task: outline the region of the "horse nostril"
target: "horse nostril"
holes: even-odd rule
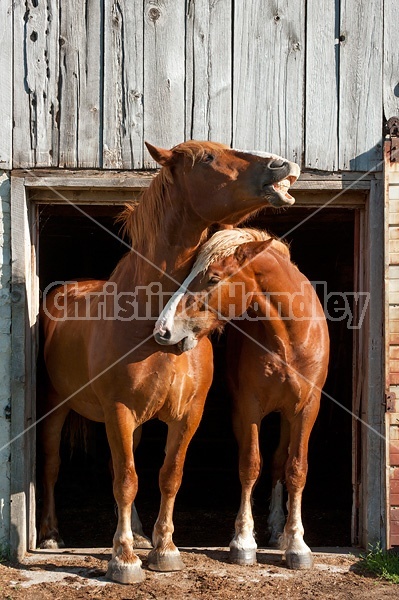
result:
[[[288,163],[282,159],[274,159],[270,164],[269,162],[268,168],[273,169],[278,169],[282,167]]]
[[[171,331],[168,329],[163,329],[163,330],[161,334],[162,338],[166,341],[169,341],[171,338]]]
[[[154,332],[154,337],[157,343],[162,345],[168,342],[171,338],[171,334],[170,330],[166,329],[161,329],[163,330]]]

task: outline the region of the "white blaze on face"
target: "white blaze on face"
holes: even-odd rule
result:
[[[241,149],[237,149],[235,148],[231,150],[233,150],[237,152],[254,155],[263,158],[271,158],[277,160],[282,160],[286,162],[287,162],[287,160],[281,156],[270,153],[259,151],[255,151],[251,150],[251,151]]]
[[[162,334],[166,331],[171,332],[173,339],[174,322],[177,306],[184,295],[188,290],[189,285],[202,270],[194,265],[194,267],[190,273],[170,299],[159,316],[154,328],[154,334]]]
[[[200,274],[205,273],[211,264],[215,261],[226,257],[232,255],[238,246],[244,243],[255,241],[261,241],[269,239],[270,235],[266,232],[245,228],[237,228],[230,230],[222,230],[215,233],[201,248],[191,272],[170,299],[161,313],[155,325],[154,334],[162,337],[168,331],[171,337],[163,343],[170,345],[177,343],[187,335],[191,335],[193,340],[195,336],[189,331],[184,330],[184,319],[175,319],[177,307],[181,299],[188,291],[188,287],[193,280]]]

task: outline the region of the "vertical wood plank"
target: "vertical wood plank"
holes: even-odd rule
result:
[[[10,180],[9,173],[0,170],[0,298],[0,376],[0,447],[10,440],[10,409],[11,387],[11,302],[10,295],[11,273],[11,209]],[[0,523],[0,544],[8,544],[10,536],[10,448],[5,448],[0,454],[0,496],[2,500],[2,507]]]
[[[51,2],[37,2],[33,0],[16,0],[14,7],[14,162],[14,167],[57,166],[58,162],[58,34],[59,1],[55,0]]]
[[[336,20],[340,17],[337,13],[335,3],[316,0],[307,0],[306,47],[306,110],[305,133],[305,167],[330,171],[338,170],[338,133],[337,129],[338,109],[338,69],[339,47],[336,41]]]
[[[103,81],[102,65],[103,51],[102,44],[103,34],[102,29],[103,25],[102,4],[99,0],[63,0],[60,15],[60,76],[61,80],[60,99],[60,166],[67,167],[97,168],[102,166],[100,158],[101,120],[102,89]]]
[[[0,71],[1,75],[0,98],[0,114],[2,118],[2,133],[0,137],[0,169],[11,169],[12,165],[12,90],[13,46],[12,42],[13,28],[13,4],[11,0],[3,0],[0,4],[0,44],[1,48],[0,57]]]
[[[232,0],[220,0],[216,2],[208,0],[189,0],[187,15],[186,65],[186,128],[185,135],[186,139],[213,140],[231,145],[232,135],[231,126],[232,122],[231,105],[232,77],[231,71],[232,57],[231,37],[232,33]]]
[[[340,57],[339,160],[339,168],[343,170],[365,171],[378,166],[378,170],[382,170],[382,57],[383,23],[382,0],[342,0],[341,6]]]
[[[383,73],[383,93],[384,115],[387,120],[393,116],[399,117],[399,36],[398,30],[399,16],[399,2],[384,2],[384,50]]]
[[[282,0],[277,3],[261,3],[256,0],[249,0],[245,2],[235,2],[234,29],[233,131],[233,145],[238,148],[271,151],[301,163],[303,147],[303,121],[304,107],[305,3],[301,0]]]
[[[144,138],[155,145],[169,148],[183,141],[185,126],[185,103],[184,90],[185,68],[185,0],[145,0],[144,7]],[[145,148],[144,155],[144,168],[152,168],[156,165]]]
[[[28,201],[27,206],[28,216],[26,242],[26,276],[27,304],[25,334],[26,338],[26,365],[25,369],[27,384],[25,390],[25,421],[27,428],[36,422],[36,393],[37,385],[36,370],[39,346],[39,323],[40,291],[38,261],[38,205]],[[32,427],[25,433],[26,441],[26,477],[25,481],[27,504],[27,549],[36,549],[36,452],[36,427]]]
[[[27,513],[28,491],[26,487],[26,473],[27,437],[22,435],[25,428],[25,398],[26,380],[25,376],[26,334],[27,297],[26,284],[26,254],[27,214],[24,181],[20,178],[13,178],[11,190],[11,255],[12,259],[11,288],[12,314],[11,345],[12,349],[11,356],[11,443],[10,448],[11,464],[10,468],[11,514],[10,542],[12,557],[19,559],[23,558],[27,548]]]
[[[367,212],[368,224],[368,255],[365,260],[368,265],[368,288],[370,292],[370,298],[368,322],[368,337],[366,349],[368,361],[367,372],[367,391],[363,417],[372,429],[366,428],[364,438],[365,439],[362,481],[362,486],[365,492],[364,503],[364,529],[362,542],[366,548],[369,544],[374,545],[378,542],[386,539],[386,518],[384,494],[386,488],[384,478],[386,459],[386,449],[385,442],[378,434],[385,435],[385,417],[383,404],[385,391],[384,360],[385,347],[384,342],[384,257],[384,186],[382,180],[373,180],[371,184],[370,195]]]
[[[10,539],[12,555],[21,560],[29,546],[34,548],[36,539],[35,526],[35,478],[36,466],[35,461],[36,433],[34,427],[29,429],[36,419],[36,406],[35,399],[38,332],[39,286],[35,244],[35,208],[28,205],[23,178],[12,178],[11,227],[11,255],[12,259],[11,284],[12,317],[11,340],[11,442],[10,446],[11,464],[10,470],[11,506],[11,526]]]
[[[352,392],[353,396],[352,405],[354,416],[352,420],[352,491],[351,540],[353,545],[359,545],[359,536],[363,529],[361,496],[362,492],[361,484],[362,462],[362,456],[359,450],[362,446],[362,425],[357,417],[361,418],[362,402],[365,392],[365,386],[363,374],[367,366],[365,347],[365,327],[361,327],[353,334],[353,373]],[[365,263],[364,259],[365,251],[365,210],[355,211],[354,268],[354,290],[366,291],[365,278]],[[354,311],[354,320],[358,323],[358,306],[355,302]]]
[[[103,167],[108,168],[142,168],[143,136],[143,0],[105,0],[104,25],[104,96]]]

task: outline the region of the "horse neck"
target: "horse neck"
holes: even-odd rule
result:
[[[169,196],[169,210],[165,210],[163,216],[159,223],[155,233],[150,230],[152,224],[148,223],[149,228],[144,236],[137,243],[133,242],[131,251],[120,262],[112,275],[111,280],[116,282],[120,291],[131,290],[137,286],[145,286],[155,282],[161,282],[163,291],[168,292],[174,291],[184,280],[190,272],[200,245],[205,241],[207,233],[207,224],[200,219],[180,197],[178,193],[174,192]]]
[[[257,322],[259,327],[263,329],[264,334],[269,349],[273,351],[280,348],[282,342],[288,348],[289,347],[298,325],[303,329],[303,322],[298,322],[291,318],[290,303],[290,299],[295,291],[290,284],[288,277],[286,283],[282,285],[279,280],[279,286],[273,287],[273,279],[269,277],[256,277],[256,292],[251,301],[250,307],[254,310],[254,304],[257,303],[257,313],[260,318]],[[280,289],[284,289],[287,295],[283,294],[279,295]]]

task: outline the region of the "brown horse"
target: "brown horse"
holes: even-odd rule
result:
[[[159,475],[161,498],[160,511],[152,533],[153,548],[148,557],[148,567],[155,570],[178,570],[184,566],[172,539],[173,527],[172,515],[176,494],[181,482],[183,465],[188,445],[200,421],[206,396],[212,380],[212,348],[205,337],[193,352],[184,353],[172,348],[159,349],[152,336],[153,324],[164,304],[158,292],[172,293],[189,273],[200,245],[206,238],[208,227],[214,223],[234,224],[268,203],[278,206],[294,203],[287,190],[299,175],[299,166],[277,156],[237,151],[217,143],[189,141],[168,150],[146,145],[152,156],[162,167],[135,210],[126,210],[125,227],[132,241],[132,250],[117,265],[108,282],[98,281],[79,282],[55,289],[45,299],[41,314],[45,338],[44,354],[50,387],[42,413],[50,413],[43,422],[44,492],[39,542],[43,546],[59,545],[60,541],[54,503],[54,487],[59,471],[59,449],[61,432],[66,416],[71,409],[89,419],[105,423],[114,471],[113,490],[118,509],[118,521],[108,573],[109,578],[126,583],[141,581],[144,575],[139,558],[133,553],[134,541],[131,525],[131,511],[138,484],[132,445],[133,434],[145,421],[157,417],[168,424],[165,460]]]
[[[202,248],[191,273],[162,314],[156,327],[155,337],[159,343],[178,344],[182,350],[194,349],[211,330],[223,327],[227,321],[244,315],[245,319],[235,323],[229,333],[227,360],[228,378],[233,397],[233,424],[239,447],[239,472],[242,488],[241,503],[235,526],[235,535],[230,545],[230,555],[233,562],[251,564],[256,561],[256,546],[250,496],[260,472],[259,431],[262,418],[273,411],[281,412],[282,432],[279,447],[274,458],[272,499],[269,526],[274,539],[280,536],[280,547],[284,550],[288,567],[305,568],[312,566],[312,553],[304,541],[301,514],[301,500],[307,473],[308,440],[319,409],[321,391],[327,375],[329,351],[329,338],[325,315],[311,284],[292,262],[286,245],[257,230],[234,229],[216,233]],[[284,471],[289,497],[287,523],[282,508],[282,486]],[[191,291],[184,293],[189,283]]]

